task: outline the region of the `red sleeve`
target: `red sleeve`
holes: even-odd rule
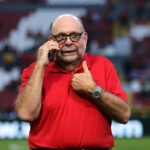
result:
[[[119,79],[115,68],[113,64],[109,61],[106,61],[108,62],[104,65],[107,65],[106,75],[107,88],[106,90],[121,98],[127,102],[128,102],[127,97],[127,95],[122,88],[121,84]]]
[[[21,77],[21,84],[19,90],[18,94],[19,93],[20,93],[22,89],[23,89],[27,82],[30,77],[31,74],[35,64],[34,62],[33,64],[31,64],[28,68],[24,69],[22,74]],[[14,103],[15,105],[16,100],[15,98]]]
[[[19,94],[23,88],[26,84],[28,80],[29,79],[35,64],[34,62],[33,64],[31,64],[28,68],[24,69],[22,74],[21,77],[21,83],[19,91]]]

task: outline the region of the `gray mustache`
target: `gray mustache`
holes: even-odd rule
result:
[[[75,47],[64,47],[66,48],[62,48],[61,51],[69,51],[71,50],[74,51],[78,49]]]

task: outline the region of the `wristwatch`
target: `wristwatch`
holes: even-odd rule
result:
[[[101,88],[100,86],[97,86],[97,89],[92,92],[92,96],[95,100],[96,99],[100,98]]]

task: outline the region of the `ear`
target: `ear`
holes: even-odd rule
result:
[[[88,33],[86,32],[84,32],[84,39],[86,44],[87,44],[88,38]]]

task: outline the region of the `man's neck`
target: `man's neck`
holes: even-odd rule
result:
[[[60,66],[65,70],[73,74],[74,72],[78,67],[81,62],[81,59],[80,61],[76,61],[69,64],[70,63],[66,63],[60,62],[57,64]]]

